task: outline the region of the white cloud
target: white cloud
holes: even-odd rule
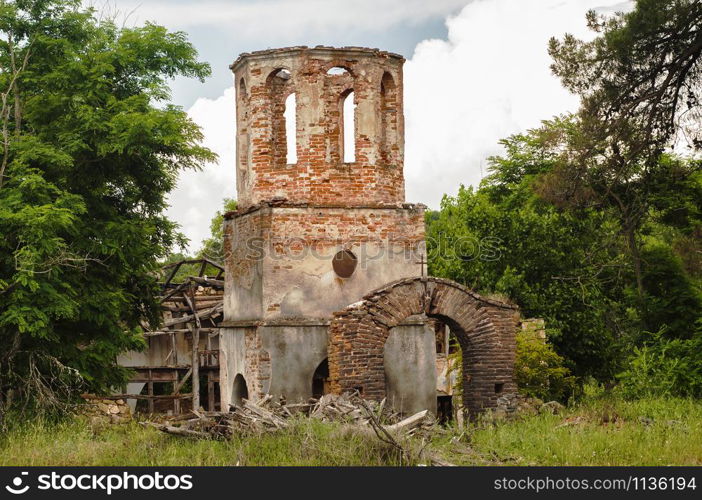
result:
[[[184,28],[199,26],[228,28],[245,37],[253,36],[265,40],[276,39],[280,33],[287,37],[304,34],[326,34],[341,30],[353,29],[380,30],[401,23],[418,23],[432,17],[444,16],[446,12],[464,5],[467,0],[352,0],[340,1],[318,0],[271,0],[250,2],[213,0],[193,1],[178,3],[158,0],[154,1],[120,0],[118,5],[125,14],[133,10],[130,21],[141,21],[157,19],[159,23]]]
[[[497,141],[514,133],[538,126],[542,120],[563,112],[577,109],[578,100],[564,89],[550,71],[550,59],[546,51],[548,38],[570,32],[579,37],[591,36],[585,25],[585,12],[592,8],[602,11],[627,5],[619,0],[478,0],[467,5],[458,15],[447,20],[448,40],[427,40],[419,43],[412,58],[405,65],[405,97],[406,141],[405,170],[408,201],[422,202],[436,209],[444,193],[455,194],[460,183],[477,185],[486,169],[486,158],[501,151]]]
[[[218,163],[208,165],[201,171],[185,171],[180,174],[178,186],[170,195],[171,207],[168,212],[169,217],[180,224],[184,233],[190,238],[190,250],[194,252],[199,248],[202,240],[209,236],[209,223],[216,211],[222,209],[222,202],[225,197],[235,198],[235,98],[234,87],[225,90],[222,96],[216,99],[199,98],[187,113],[202,129],[204,136],[203,145],[209,148],[219,155]]]
[[[408,201],[425,203],[436,209],[444,193],[455,194],[459,184],[477,184],[485,173],[486,157],[501,152],[497,141],[507,136],[539,125],[541,120],[578,107],[577,99],[562,88],[549,69],[550,61],[546,48],[548,38],[570,32],[580,37],[591,36],[585,25],[585,12],[591,8],[609,11],[626,7],[628,3],[614,0],[475,0],[454,17],[448,18],[448,40],[426,40],[417,45],[414,55],[405,65],[405,97],[406,143],[405,170]],[[235,197],[235,100],[233,87],[216,100],[200,98],[187,112],[203,129],[205,144],[220,155],[218,165],[210,165],[202,172],[186,172],[181,177],[178,188],[171,196],[172,206],[168,214],[183,226],[183,230],[191,240],[191,250],[196,250],[209,232],[209,220],[221,206],[223,197]],[[263,3],[266,8],[288,2],[277,0]]]

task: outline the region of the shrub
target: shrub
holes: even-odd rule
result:
[[[629,360],[628,369],[618,376],[620,383],[617,389],[627,398],[637,398],[649,396],[665,396],[702,397],[702,322],[698,321],[697,329],[691,339],[670,339],[665,337],[663,330],[653,335],[649,341],[640,347],[635,347]]]
[[[527,330],[518,332],[516,339],[515,377],[519,392],[527,396],[548,400],[554,400],[565,401],[573,392],[575,388],[575,378],[570,374],[570,370],[564,366],[564,359],[555,352],[552,346],[544,339],[539,338],[533,331]]]

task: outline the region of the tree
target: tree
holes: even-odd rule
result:
[[[600,35],[587,43],[567,34],[561,41],[551,39],[549,51],[554,60],[553,70],[567,88],[581,97],[581,107],[572,127],[560,139],[558,164],[542,182],[542,194],[561,205],[586,205],[607,207],[616,212],[629,249],[640,302],[644,300],[644,274],[639,231],[648,218],[656,182],[665,174],[666,164],[660,159],[683,132],[693,151],[702,150],[700,131],[700,92],[702,80],[702,4],[697,0],[637,0],[634,10],[607,18],[590,11],[587,17],[589,27]],[[685,175],[691,175],[701,165],[697,162],[686,164]]]
[[[542,197],[543,183],[559,165],[561,151],[554,141],[571,130],[573,120],[558,118],[544,123],[543,127],[501,141],[506,153],[489,159],[490,175],[485,178],[477,190],[461,188],[457,196],[444,198],[440,211],[427,213],[427,243],[431,274],[453,279],[487,294],[498,293],[517,303],[526,317],[540,317],[546,320],[548,338],[576,376],[591,375],[603,380],[612,379],[632,348],[648,342],[656,331],[668,339],[689,339],[702,309],[702,292],[698,247],[690,243],[701,226],[702,186],[700,175],[673,175],[680,168],[685,169],[686,160],[667,155],[661,157],[659,171],[665,174],[655,178],[649,211],[637,235],[641,242],[643,292],[639,301],[635,275],[631,269],[626,239],[621,232],[618,214],[608,206],[586,204],[562,206]]]
[[[593,375],[606,380],[614,374],[617,356],[617,339],[627,327],[619,300],[624,283],[620,271],[623,264],[616,234],[616,224],[603,212],[591,209],[565,211],[542,199],[535,190],[540,178],[552,168],[557,155],[543,146],[542,129],[501,140],[506,154],[489,159],[490,174],[476,190],[462,187],[456,197],[444,197],[440,212],[430,212],[427,218],[427,243],[431,274],[455,280],[486,294],[499,293],[517,303],[525,317],[540,317],[546,320],[549,340],[567,360],[570,368],[578,376]]]
[[[692,148],[702,149],[701,132],[699,126],[702,84],[702,4],[697,0],[637,0],[634,9],[628,13],[620,13],[610,17],[600,16],[593,10],[587,14],[588,27],[600,35],[587,43],[567,34],[561,42],[554,38],[549,41],[549,51],[554,60],[552,69],[567,88],[583,98],[581,116],[589,118],[599,128],[587,130],[603,139],[608,138],[613,144],[620,141],[631,146],[631,154],[652,154],[669,146],[680,131],[692,133],[687,137]],[[685,124],[694,126],[683,130]]]
[[[455,198],[445,198],[439,213],[428,213],[428,244],[431,273],[457,280],[486,293],[499,293],[518,303],[525,315],[545,318],[550,341],[576,374],[608,379],[620,371],[630,353],[643,346],[656,350],[662,338],[679,352],[692,352],[700,338],[694,327],[702,310],[700,239],[702,233],[699,123],[702,43],[702,3],[691,0],[638,0],[633,11],[605,19],[589,12],[588,24],[600,35],[588,43],[568,35],[561,41],[551,40],[549,50],[554,60],[553,69],[567,88],[581,96],[581,106],[577,114],[557,117],[537,128],[501,141],[506,153],[490,160],[490,174],[477,189],[461,189]],[[671,146],[680,132],[686,132],[691,146],[686,158],[672,153]]]
[[[73,0],[18,0],[0,2],[0,87],[2,99],[2,162],[0,166],[0,333],[0,414],[10,398],[29,404],[58,403],[57,389],[66,389],[58,396],[67,396],[82,383],[82,389],[103,391],[124,381],[125,372],[116,366],[115,358],[121,351],[140,347],[140,324],[159,321],[155,270],[172,246],[183,241],[176,225],[163,215],[166,194],[174,187],[179,170],[200,167],[216,155],[199,145],[202,133],[181,108],[169,104],[168,80],[179,75],[204,79],[210,72],[208,64],[197,61],[197,53],[182,33],[171,33],[154,23],[135,28],[119,28],[113,21],[96,19],[94,11]]]

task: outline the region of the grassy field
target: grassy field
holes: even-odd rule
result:
[[[568,408],[560,415],[533,415],[509,422],[479,422],[463,429],[451,428],[433,434],[429,442],[417,437],[403,441],[403,446],[409,450],[409,465],[429,463],[430,456],[461,465],[702,465],[702,402],[678,399],[651,399],[629,402],[608,398],[595,398]],[[402,462],[398,452],[374,437],[339,423],[331,424],[300,418],[288,429],[273,434],[236,436],[231,441],[196,441],[171,436],[134,424],[95,429],[78,419],[55,424],[35,423],[18,426],[0,437],[0,465],[40,466],[79,465],[140,465],[155,466],[178,465],[298,465],[306,466],[385,465],[408,464],[407,458]]]

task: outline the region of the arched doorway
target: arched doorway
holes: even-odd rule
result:
[[[483,297],[455,282],[434,277],[401,279],[369,294],[360,301],[335,314],[329,328],[329,362],[331,389],[335,394],[359,389],[366,398],[380,400],[386,396],[383,350],[390,330],[410,316],[423,313],[446,324],[456,337],[463,353],[462,360],[463,405],[473,415],[497,405],[497,399],[504,393],[514,392],[516,388],[513,378],[515,347],[515,336],[519,320],[518,308],[513,305]]]
[[[231,402],[232,405],[240,407],[243,403],[242,399],[248,399],[249,397],[248,390],[245,378],[241,374],[237,374],[233,382]]]
[[[328,358],[325,358],[318,366],[315,371],[312,378],[312,397],[318,399],[323,395],[329,393],[329,375]]]

